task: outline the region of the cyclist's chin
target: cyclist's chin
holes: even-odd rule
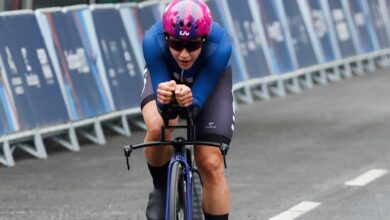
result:
[[[181,69],[186,70],[190,69],[194,63],[195,62],[180,62],[179,60],[178,64]]]

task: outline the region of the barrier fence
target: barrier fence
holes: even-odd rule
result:
[[[143,69],[145,65],[142,54],[141,42],[144,32],[160,18],[168,1],[149,1],[137,3],[91,5],[81,5],[69,7],[41,9],[34,11],[28,10],[0,13],[0,66],[0,163],[6,166],[15,166],[13,154],[17,148],[39,158],[47,158],[45,140],[50,139],[72,151],[80,151],[78,137],[82,136],[98,144],[106,144],[103,126],[127,136],[131,135],[129,123],[145,128],[139,117],[140,94],[143,87]],[[257,99],[268,99],[274,96],[283,96],[290,92],[297,93],[316,84],[324,84],[390,66],[390,1],[380,0],[207,0],[215,21],[228,30],[233,46],[231,65],[233,70],[234,96],[237,103],[250,103]]]

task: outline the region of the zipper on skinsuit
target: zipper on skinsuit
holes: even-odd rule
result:
[[[180,77],[181,82],[184,82],[184,76],[183,78],[184,73],[184,70],[182,69]]]

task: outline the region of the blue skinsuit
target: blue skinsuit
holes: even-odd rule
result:
[[[216,85],[220,77],[225,70],[230,67],[231,45],[230,39],[226,31],[220,27],[217,23],[213,22],[211,30],[199,56],[192,67],[188,70],[183,71],[178,65],[170,53],[167,42],[164,35],[161,21],[155,24],[146,32],[142,43],[144,56],[147,68],[149,70],[155,97],[156,98],[158,84],[169,81],[173,79],[180,83],[184,83],[192,88],[193,100],[193,107],[197,106],[199,110],[203,109],[204,104]],[[158,107],[163,106],[157,101]]]

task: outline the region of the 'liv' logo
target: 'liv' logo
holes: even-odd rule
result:
[[[190,33],[186,31],[180,31],[179,35],[180,34],[182,36],[189,36]]]

